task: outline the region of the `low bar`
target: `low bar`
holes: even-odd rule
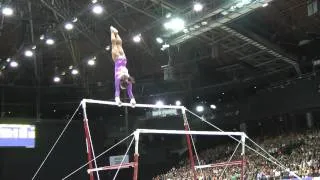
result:
[[[242,132],[230,132],[212,131],[194,131],[176,130],[166,130],[148,129],[137,129],[136,131],[139,133],[159,134],[178,134],[183,135],[187,134],[196,135],[210,135],[227,136],[229,135],[234,136],[242,136],[245,134]]]
[[[146,108],[164,109],[182,109],[186,108],[184,106],[168,105],[164,105],[146,104],[137,104],[133,106],[135,107]],[[92,100],[94,99],[83,99],[82,102],[86,103],[97,104],[101,104],[114,106],[118,106],[118,104],[116,102],[112,101]],[[119,107],[126,107],[124,106],[130,107],[134,107],[129,103],[121,103],[121,106]]]
[[[196,169],[211,168],[221,167],[228,166],[242,165],[242,161],[232,161],[234,162],[229,162],[219,163],[213,164],[203,165],[195,166]]]

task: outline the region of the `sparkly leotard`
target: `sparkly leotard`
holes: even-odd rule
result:
[[[125,56],[119,56],[115,61],[115,97],[120,97],[120,81],[122,76],[127,76],[129,77],[128,69],[126,68],[127,60]],[[133,83],[129,82],[127,88],[127,93],[130,99],[134,98],[133,97],[132,88],[132,84]]]

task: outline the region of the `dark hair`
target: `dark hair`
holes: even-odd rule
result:
[[[122,89],[126,89],[130,82],[131,84],[135,83],[135,81],[133,77],[129,76],[122,76],[120,80],[120,86]]]

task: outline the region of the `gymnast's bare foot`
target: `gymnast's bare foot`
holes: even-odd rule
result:
[[[110,26],[110,31],[114,33],[118,33],[118,30],[112,26]]]

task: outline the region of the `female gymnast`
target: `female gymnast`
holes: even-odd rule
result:
[[[133,107],[136,103],[135,99],[132,92],[132,84],[134,83],[134,79],[129,75],[127,67],[126,68],[127,60],[124,51],[122,47],[122,41],[118,33],[118,30],[112,26],[110,28],[111,33],[112,53],[112,58],[115,64],[115,99],[116,103],[120,106],[122,102],[121,103],[120,96],[120,88],[123,89],[127,89],[127,93],[130,99],[130,103],[131,103]]]

